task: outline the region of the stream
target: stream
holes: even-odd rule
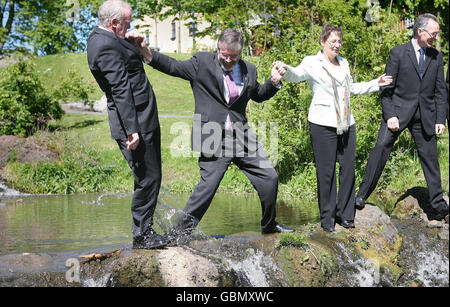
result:
[[[131,233],[131,214],[130,209],[131,195],[121,194],[43,195],[34,196],[21,194],[0,184],[0,276],[13,276],[14,272],[8,268],[8,261],[19,255],[35,255],[33,270],[61,272],[66,271],[66,260],[84,254],[95,252],[101,253],[123,248],[130,249],[132,240]],[[259,239],[261,210],[258,195],[234,195],[217,193],[210,207],[198,227],[197,233],[212,240],[214,248],[210,246],[196,247],[196,252],[225,259],[228,266],[240,276],[240,285],[261,287],[274,286],[285,286],[280,270],[272,260],[270,254],[251,243]],[[428,287],[449,286],[449,269],[448,240],[440,240],[433,232],[414,220],[392,220],[403,239],[401,256],[404,273],[396,285],[385,281],[372,263],[352,258],[344,246],[336,243],[334,247],[339,264],[347,273],[343,274],[331,285],[372,287],[385,286],[410,286],[411,284]],[[172,221],[184,206],[190,194],[174,195],[162,189],[155,215],[155,229],[162,234],[170,230]],[[318,222],[318,214],[311,203],[294,207],[280,202],[277,206],[277,221],[286,225],[297,228],[301,225]],[[89,281],[85,286],[102,286],[106,283]],[[27,270],[25,263],[23,270]]]

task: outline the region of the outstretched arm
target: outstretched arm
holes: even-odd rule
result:
[[[152,52],[150,48],[147,45],[146,39],[144,35],[139,32],[138,30],[134,29],[126,34],[126,39],[135,45],[139,50],[144,59],[145,63],[162,72],[168,74],[172,76],[179,77],[189,81],[194,79],[196,75],[197,71],[197,60],[195,56],[188,60],[183,61],[179,61],[156,51]]]

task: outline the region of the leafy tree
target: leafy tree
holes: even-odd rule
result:
[[[33,48],[35,53],[40,54],[50,54],[81,51],[85,49],[85,42],[87,34],[92,28],[92,18],[100,3],[101,0],[0,0],[0,21],[7,20],[6,24],[0,23],[0,52],[2,51],[6,42],[10,45],[20,45],[27,44]]]

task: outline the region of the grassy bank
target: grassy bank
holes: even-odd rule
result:
[[[16,163],[13,158],[2,171],[1,175],[10,185],[19,190],[30,193],[77,193],[100,192],[131,192],[133,188],[133,180],[130,169],[121,154],[114,140],[110,138],[107,116],[100,114],[65,114],[61,120],[53,122],[47,130],[36,133],[33,138],[50,144],[60,155],[61,161],[53,163]],[[179,115],[192,115],[194,108],[193,97],[189,82],[162,74],[150,68],[145,68],[152,84],[157,98],[162,134],[163,186],[171,192],[192,192],[199,179],[199,170],[197,164],[197,157],[190,151],[190,135],[192,120],[188,117],[175,117]],[[387,213],[391,212],[396,201],[412,188],[426,186],[419,159],[416,154],[410,159],[389,160],[373,198],[368,200],[380,205]],[[98,99],[102,95],[88,69],[85,53],[42,57],[33,59],[43,83],[49,90],[55,86],[68,69],[75,69],[85,80],[97,89],[90,99]],[[288,182],[280,182],[279,199],[295,206],[302,206],[306,203],[316,206],[316,181],[314,164],[311,162],[305,171],[292,177]],[[226,174],[219,189],[224,192],[237,193],[255,193],[251,183],[237,167],[232,165]],[[442,181],[445,192],[449,193],[449,135],[447,131],[439,140],[439,149]],[[174,55],[180,59],[186,59],[190,55]],[[405,131],[401,138],[410,138],[409,133]],[[415,146],[404,150],[415,151]],[[357,178],[357,186],[361,178]]]
[[[95,91],[89,95],[89,99],[98,100],[103,94],[89,70],[86,53],[53,55],[42,57],[37,57],[30,60],[34,63],[42,81],[47,90],[55,88],[69,70],[74,70],[84,79],[86,83],[92,85]],[[157,94],[158,109],[160,114],[171,114],[188,115],[193,113],[194,108],[193,99],[193,95],[188,82],[180,79],[168,76],[145,65],[145,70],[154,90]],[[181,60],[187,59],[191,56],[187,54],[168,54],[171,56]]]

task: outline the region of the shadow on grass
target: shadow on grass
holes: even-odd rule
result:
[[[62,131],[66,131],[72,129],[79,129],[84,128],[98,124],[104,121],[105,120],[94,120],[88,119],[90,120],[78,121],[71,125],[64,126],[62,125],[50,125],[48,126],[48,130],[49,132],[53,132],[58,130]]]

